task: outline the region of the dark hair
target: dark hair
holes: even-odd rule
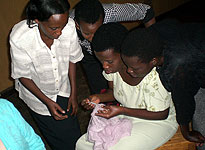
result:
[[[121,53],[126,56],[131,57],[136,56],[140,58],[142,62],[148,63],[149,62],[154,58],[156,58],[162,56],[163,51],[165,47],[165,44],[156,31],[155,31],[150,27],[148,28],[139,28],[135,29],[128,34],[125,39],[122,45],[121,49]]]
[[[28,24],[30,28],[31,26],[32,25],[34,20],[37,19],[40,21],[47,21],[52,15],[57,14],[63,14],[70,9],[70,5],[68,1],[69,0],[30,0],[27,5],[26,8],[26,12],[27,24]]]
[[[128,31],[124,26],[119,23],[108,23],[100,26],[94,35],[92,42],[92,46],[93,50],[97,52],[104,51],[108,49],[113,48],[115,52],[121,53],[120,52],[120,50],[121,44],[125,36],[127,35]]]
[[[104,14],[104,9],[101,3],[99,2],[101,1],[95,0],[81,0],[75,7],[75,21],[79,24],[80,21],[83,21],[90,24],[93,24],[97,22],[102,15],[103,20],[104,19],[105,13]]]

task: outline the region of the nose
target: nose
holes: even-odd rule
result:
[[[133,70],[131,68],[127,68],[127,72],[129,73],[133,73]]]
[[[103,63],[103,67],[104,69],[108,69],[109,67],[108,63],[104,62]]]
[[[62,34],[62,30],[60,29],[58,30],[54,33],[58,36],[60,36]]]

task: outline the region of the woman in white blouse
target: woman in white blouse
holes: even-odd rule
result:
[[[110,23],[101,26],[97,31],[94,36],[92,44],[94,50],[97,57],[102,64],[104,69],[103,74],[105,78],[109,81],[109,88],[105,93],[92,95],[88,98],[82,101],[82,104],[85,108],[90,109],[94,108],[93,103],[100,103],[116,100],[122,104],[120,106],[112,105],[105,106],[103,110],[98,111],[97,116],[103,117],[108,119],[116,116],[131,119],[133,126],[131,134],[132,135],[121,138],[118,143],[108,149],[111,150],[150,150],[159,147],[170,139],[176,132],[178,125],[175,118],[175,109],[171,98],[171,94],[164,88],[160,80],[159,75],[156,70],[156,65],[153,60],[146,62],[140,61],[138,65],[139,67],[138,76],[134,78],[128,74],[126,65],[123,62],[120,55],[120,48],[123,40],[127,33],[127,30],[121,24],[115,23]],[[78,141],[76,148],[78,150],[88,150],[93,149],[93,143],[87,141],[85,133]]]
[[[80,61],[83,57],[83,53],[79,44],[74,21],[73,19],[69,18],[69,11],[70,5],[67,0],[30,0],[26,8],[27,19],[18,23],[13,27],[10,35],[11,55],[11,64],[12,68],[11,75],[16,82],[16,89],[18,90],[20,98],[27,104],[31,111],[31,113],[45,138],[52,149],[59,150],[73,150],[76,142],[80,135],[80,129],[76,115],[78,107],[76,90],[76,62]]]

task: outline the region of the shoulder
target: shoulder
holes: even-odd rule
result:
[[[144,78],[142,81],[143,84],[149,87],[155,88],[158,87],[162,88],[163,87],[160,79],[159,74],[157,71],[156,67],[154,67]]]
[[[154,96],[158,96],[156,95],[160,96],[159,93],[161,93],[161,96],[166,96],[170,97],[170,92],[165,87],[160,78],[159,74],[156,69],[156,67],[154,67],[150,73],[145,76],[145,78],[141,81],[143,82],[141,82],[146,90],[145,91],[145,92],[152,91],[150,92],[157,94]]]
[[[115,79],[120,77],[120,74],[118,72],[114,73],[110,73],[108,74],[104,72],[106,71],[103,71],[103,76],[109,81],[114,81]]]
[[[72,36],[76,34],[77,34],[76,31],[75,23],[73,19],[71,18],[69,18],[68,22],[64,28],[63,30],[62,37],[64,37],[68,38],[68,36]]]
[[[0,98],[0,109],[1,111],[5,110],[9,111],[12,107],[13,110],[14,106],[12,103],[5,99]],[[8,108],[9,108],[9,109],[8,110]]]
[[[32,28],[29,28],[26,22],[26,20],[24,20],[14,25],[11,31],[10,38],[11,39],[14,41],[22,40],[24,38],[28,38],[30,36],[31,38],[31,35],[30,35],[32,32]]]
[[[185,40],[181,38],[182,39],[176,40],[178,41],[168,43],[166,48],[164,52],[164,63],[167,64],[167,63],[171,65],[176,67],[179,66],[190,65],[195,62],[198,61],[197,58],[199,59],[200,57],[200,52],[198,48],[193,42],[193,40],[191,41],[190,39],[186,38]]]
[[[10,42],[14,43],[16,46],[23,47],[28,47],[28,44],[30,48],[32,42],[33,44],[36,37],[36,32],[34,31],[38,30],[37,27],[29,28],[27,24],[26,20],[24,20],[20,22],[15,25],[14,26],[11,31],[10,36]]]
[[[76,29],[75,26],[75,22],[71,17],[70,19],[69,17],[68,22],[65,27],[66,30],[70,29],[75,30]]]

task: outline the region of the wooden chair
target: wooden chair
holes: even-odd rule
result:
[[[166,143],[157,149],[155,150],[196,150],[196,147],[194,143],[190,142],[183,138],[183,137],[181,133],[180,129],[178,129],[175,135]]]

